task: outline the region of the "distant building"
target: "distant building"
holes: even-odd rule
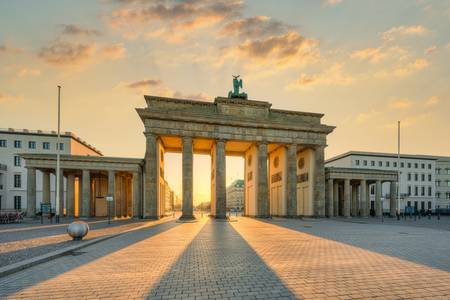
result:
[[[226,194],[226,201],[227,209],[242,211],[244,207],[244,180],[240,179],[238,179],[234,181],[227,187]]]
[[[392,171],[396,171],[400,168],[400,207],[403,212],[405,207],[413,207],[411,208],[418,211],[431,209],[434,212],[436,208],[445,209],[450,209],[450,157],[423,155],[410,155],[402,154],[400,158],[400,165],[398,166],[397,154],[389,153],[366,152],[350,151],[327,160],[325,167],[345,168]],[[383,211],[389,211],[389,201],[391,190],[389,186],[389,181],[381,184],[381,196],[383,200]],[[370,184],[369,190],[370,208],[374,210],[375,204],[375,184]]]
[[[29,130],[26,129],[20,130],[9,128],[7,129],[0,129],[0,210],[25,210],[27,205],[27,171],[24,165],[24,161],[19,154],[56,154],[56,145],[57,133],[53,131]],[[60,144],[61,154],[102,156],[102,153],[94,147],[70,132],[61,132]],[[42,202],[42,188],[43,172],[38,171],[36,175],[37,184],[36,203]],[[46,181],[49,177],[51,187],[49,196],[53,204],[55,197],[55,178],[54,174],[54,170],[49,170],[46,175]]]

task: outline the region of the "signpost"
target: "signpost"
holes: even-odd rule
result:
[[[108,224],[110,224],[110,204],[114,199],[112,198],[114,197],[110,195],[106,197],[107,204],[108,216]]]

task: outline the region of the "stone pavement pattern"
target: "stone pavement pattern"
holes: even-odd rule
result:
[[[318,299],[355,299],[368,298],[391,299],[450,299],[450,275],[448,271],[427,266],[427,248],[420,249],[423,257],[422,264],[409,261],[407,256],[403,259],[349,244],[345,232],[350,224],[344,222],[323,220],[312,222],[296,220],[281,221],[277,220],[264,221],[240,217],[237,222],[218,222],[204,218],[196,223],[178,223],[171,221],[125,234],[83,249],[81,253],[75,253],[25,270],[0,279],[0,296],[13,299],[28,298],[94,299],[101,298],[170,298],[215,299],[238,298],[252,299],[283,298]],[[418,230],[399,226],[364,224],[352,224],[372,244],[392,230]],[[428,233],[425,237],[432,248],[433,240],[443,238],[443,231],[427,229]],[[331,230],[337,238],[332,239],[320,237]],[[442,245],[442,250],[448,253],[450,242]],[[390,247],[396,247],[393,240]]]

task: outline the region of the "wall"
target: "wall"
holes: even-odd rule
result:
[[[286,147],[282,146],[269,153],[269,186],[270,208],[270,214],[277,216],[285,216],[287,213],[287,197],[286,193],[287,183],[287,151]],[[279,164],[274,163],[277,159]]]
[[[314,163],[314,150],[310,149],[305,149],[297,154],[297,214],[303,216],[313,216],[313,195]],[[299,167],[299,162],[302,158],[304,162],[303,166]]]
[[[257,203],[256,199],[257,191],[258,165],[257,152],[257,148],[255,144],[246,151],[245,156],[245,171],[244,178],[245,200],[245,215],[252,216],[256,216],[257,212]]]

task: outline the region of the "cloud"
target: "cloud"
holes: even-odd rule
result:
[[[288,86],[288,89],[306,88],[318,85],[336,86],[339,85],[348,85],[354,82],[355,78],[350,75],[345,74],[342,70],[343,65],[337,63],[332,66],[326,70],[322,73],[313,75],[301,74],[299,78],[295,82]]]
[[[425,48],[424,54],[428,54],[427,55],[432,53],[436,51],[437,47],[434,45],[435,46],[431,46],[426,49]]]
[[[15,103],[23,101],[24,98],[21,96],[13,96],[5,94],[0,92],[0,103],[4,104],[8,104]]]
[[[331,6],[335,6],[342,3],[344,1],[342,0],[324,0],[323,2],[323,6],[329,7]]]
[[[161,86],[163,82],[161,80],[155,79],[143,79],[145,80],[141,80],[128,83],[124,84],[125,87],[131,89],[137,89],[150,88],[154,87]]]
[[[250,18],[246,18],[233,21],[225,25],[221,30],[221,34],[225,36],[237,36],[240,38],[245,40],[250,38],[252,39],[265,37],[283,34],[293,27],[280,21],[272,19],[266,16],[257,16]]]
[[[403,26],[393,27],[386,31],[381,34],[382,39],[387,42],[388,42],[392,41],[401,36],[414,36],[414,35],[418,36],[425,35],[428,31],[428,29],[421,25],[414,25],[412,26]]]
[[[363,60],[367,60],[371,62],[372,63],[376,63],[383,59],[385,56],[386,58],[386,53],[382,52],[381,48],[365,48],[367,49],[357,50],[351,53],[351,58],[355,58]]]
[[[381,114],[379,111],[372,110],[368,112],[364,112],[358,113],[358,114],[355,119],[356,122],[359,123],[365,123],[370,122],[374,120],[378,119]]]
[[[39,69],[33,68],[23,68],[18,72],[18,76],[20,77],[33,76],[39,76],[41,75],[41,71]]]
[[[430,107],[436,106],[439,102],[439,98],[436,96],[432,96],[425,101],[425,106]]]
[[[162,25],[169,27],[165,34],[170,34],[174,33],[181,34],[199,28],[213,25],[223,20],[228,20],[239,16],[243,5],[242,1],[238,0],[172,0],[164,1],[155,0],[151,1],[120,1],[120,7],[114,10],[107,19],[108,22],[111,27],[120,30],[136,30],[135,25],[143,26],[147,25],[158,24],[160,29]]]
[[[252,40],[248,40],[236,46],[226,48],[222,54],[222,61],[228,58],[244,60],[246,64],[253,63],[258,65],[263,64],[269,65],[272,67],[276,67],[293,65],[297,66],[301,64],[310,62],[316,60],[320,57],[317,40],[307,39],[296,32],[292,31],[282,35]]]
[[[98,31],[99,30],[84,28],[76,25],[70,24],[62,24],[62,32],[60,32],[64,35],[75,36],[98,36],[102,34]]]
[[[174,90],[166,86],[162,80],[158,79],[145,79],[132,82],[122,82],[117,85],[116,88],[125,88],[129,90],[132,90],[139,94],[149,94],[157,96],[178,98],[200,100],[210,100],[212,97],[207,94],[203,92],[187,94],[179,91]]]
[[[123,46],[122,44],[112,44],[114,45],[105,46],[101,49],[101,53],[103,56],[104,57],[108,59],[115,60],[122,58],[124,55],[126,50]]]
[[[22,48],[12,47],[8,45],[0,45],[0,55],[1,53],[10,54],[20,54],[24,52],[24,49]]]
[[[60,40],[56,40],[51,44],[47,47],[42,47],[38,53],[38,57],[46,62],[55,66],[61,67],[72,66],[80,66],[89,63],[92,57],[96,50],[95,44],[87,44],[67,42]]]
[[[387,70],[382,70],[376,73],[374,77],[385,78],[393,76],[400,77],[408,76],[424,69],[428,67],[429,66],[429,62],[425,59],[421,58],[417,58],[412,62],[410,62],[405,65],[403,65],[399,64],[391,69]]]
[[[405,109],[411,107],[412,104],[410,100],[408,99],[395,99],[390,102],[389,107],[392,109]]]

